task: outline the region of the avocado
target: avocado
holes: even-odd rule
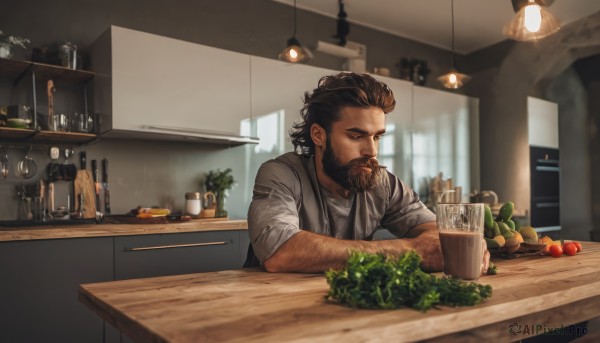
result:
[[[494,227],[494,222],[491,209],[490,208],[488,205],[485,205],[485,215],[484,224],[486,228],[490,228],[490,229]]]
[[[502,206],[499,211],[498,218],[505,222],[511,219],[514,209],[514,203],[510,201],[508,202],[507,202],[503,205]]]

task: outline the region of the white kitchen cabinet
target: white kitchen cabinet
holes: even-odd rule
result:
[[[553,148],[559,148],[558,119],[558,104],[545,100],[532,97],[527,97],[528,121],[528,135],[529,145]]]
[[[411,82],[377,75],[372,76],[383,82],[392,90],[396,103],[395,109],[386,116],[386,133],[381,140],[378,158],[379,162],[385,166],[407,184],[412,184],[412,150],[411,131],[412,109],[412,90],[413,86]]]
[[[151,133],[160,133],[175,136],[184,136],[188,139],[217,138],[221,136],[239,136],[241,121],[250,117],[250,56],[238,53],[119,27],[112,27],[91,46],[91,50],[94,71],[101,75],[95,82],[96,109],[102,117],[102,132],[113,134],[125,133],[130,137]]]
[[[316,88],[321,77],[338,73],[338,71],[299,64],[292,64],[276,60],[259,57],[251,56],[251,86],[252,90],[251,105],[252,118],[255,123],[252,126],[251,136],[260,136],[262,140],[255,150],[270,151],[277,141],[279,152],[290,151],[294,148],[287,138],[289,137],[288,132],[294,122],[301,121],[300,111],[303,106],[304,93]],[[266,122],[261,126],[261,119],[275,115],[281,119],[281,126],[274,130],[265,128]],[[265,135],[278,137],[271,139]]]
[[[243,136],[260,137],[260,142],[256,145],[246,145],[245,158],[241,161],[245,179],[240,182],[243,188],[242,197],[247,200],[245,206],[249,204],[256,174],[261,164],[266,161],[294,149],[289,139],[289,132],[294,122],[301,122],[300,110],[302,110],[304,93],[316,88],[321,77],[337,73],[338,71],[299,64],[292,64],[276,60],[259,57],[250,56],[251,70],[251,109],[252,119],[244,122]]]
[[[429,180],[442,171],[444,178],[451,177],[453,186],[462,186],[462,199],[468,199],[468,194],[472,188],[479,189],[479,103],[478,99],[448,92],[415,86],[413,90],[412,147],[413,177],[413,184],[418,193],[422,196],[426,196]]]

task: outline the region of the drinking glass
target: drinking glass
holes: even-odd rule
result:
[[[485,212],[483,203],[464,203],[462,204],[437,204],[436,216],[442,251],[444,262],[444,273],[452,277],[469,280],[478,279],[481,273],[483,258],[483,246],[484,216]]]

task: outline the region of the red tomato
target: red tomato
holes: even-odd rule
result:
[[[577,248],[577,252],[581,252],[582,251],[582,247],[580,243],[578,242],[572,242],[576,247]]]
[[[571,242],[570,242],[563,244],[563,249],[564,253],[568,255],[573,256],[577,253],[577,249],[576,245]]]
[[[563,250],[561,246],[559,245],[551,245],[549,250],[551,255],[556,258],[560,257],[563,253]]]

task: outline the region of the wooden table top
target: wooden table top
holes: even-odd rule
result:
[[[0,242],[55,239],[94,237],[158,234],[211,231],[234,230],[247,230],[247,220],[229,220],[225,218],[209,218],[207,219],[195,219],[185,222],[177,222],[162,224],[94,224],[54,226],[24,227],[0,227]]]
[[[268,273],[258,269],[226,271],[129,280],[80,285],[79,300],[109,323],[136,341],[169,342],[191,342],[318,341],[329,342],[442,340],[447,341],[512,341],[524,339],[547,330],[576,323],[600,316],[600,243],[583,242],[583,251],[574,256],[555,258],[548,256],[530,256],[511,259],[493,258],[499,270],[497,275],[480,277],[479,282],[493,286],[493,296],[484,303],[474,307],[441,307],[424,313],[411,309],[387,310],[354,309],[324,301],[329,287],[323,274]],[[516,334],[509,333],[512,324]]]

